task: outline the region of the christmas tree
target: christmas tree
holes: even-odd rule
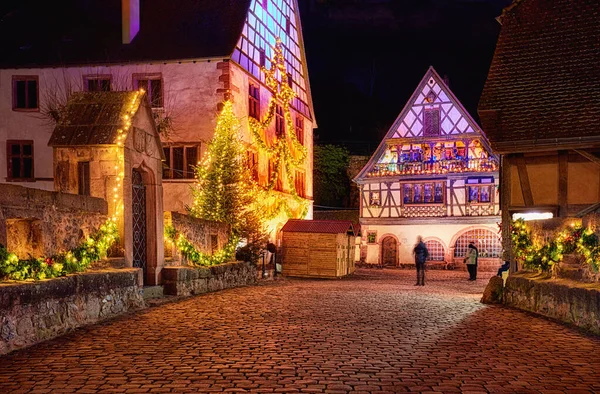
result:
[[[231,226],[233,236],[244,239],[253,244],[261,244],[266,241],[262,220],[256,209],[256,186],[251,182],[252,177],[245,161],[246,150],[241,135],[239,121],[233,112],[233,106],[230,101],[226,101],[221,112],[218,117],[215,132],[204,155],[201,165],[196,168],[196,175],[197,181],[192,190],[194,201],[193,206],[189,208],[190,214],[203,219],[224,222]]]

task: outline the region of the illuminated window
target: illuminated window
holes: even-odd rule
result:
[[[466,256],[469,243],[473,242],[478,249],[479,257],[500,258],[502,255],[502,244],[499,235],[487,229],[474,229],[463,234],[456,240],[454,255],[456,257],[462,257]]]
[[[254,84],[250,83],[249,86],[249,116],[256,119],[260,119],[260,90],[258,86]]]
[[[279,137],[283,137],[285,134],[285,124],[284,117],[283,108],[281,105],[277,105],[276,108],[275,124],[275,128],[276,136]]]
[[[38,76],[13,76],[13,110],[19,110],[23,111],[32,110],[38,110],[39,108]]]
[[[436,240],[429,240],[424,242],[428,250],[429,254],[428,261],[444,261],[444,248],[442,244],[438,241]]]
[[[404,204],[444,204],[444,182],[421,182],[419,183],[406,183],[402,185],[403,199]]]
[[[297,115],[296,119],[295,126],[296,137],[299,143],[303,145],[304,143],[304,119],[301,115]]]
[[[12,181],[34,181],[34,166],[33,145],[33,141],[29,140],[7,140],[6,144],[7,148],[7,180]]]
[[[492,202],[492,196],[494,184],[494,177],[478,177],[476,178],[468,178],[466,182],[467,186],[467,190],[468,202],[476,204],[481,203],[488,203]]]
[[[84,87],[86,91],[94,92],[98,92],[105,91],[103,92],[111,91],[111,79],[110,75],[95,75],[93,76],[84,76]]]
[[[163,179],[191,179],[195,178],[195,172],[193,167],[198,165],[198,156],[199,146],[169,146],[164,148],[165,160],[163,167]]]
[[[151,106],[153,108],[162,108],[164,104],[163,101],[163,87],[162,78],[161,74],[134,74],[133,78],[134,82],[134,88],[137,89],[143,88],[146,92],[147,95],[150,100]]]

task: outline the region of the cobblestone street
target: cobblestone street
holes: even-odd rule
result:
[[[0,393],[192,392],[311,393],[488,392],[550,393],[600,392],[600,340],[559,324],[518,311],[478,303],[490,274],[482,274],[476,283],[467,281],[467,272],[429,271],[425,287],[415,287],[413,271],[361,269],[353,277],[340,280],[312,280],[286,279],[257,286],[227,290],[154,307],[140,313],[76,331],[64,337],[0,358]]]

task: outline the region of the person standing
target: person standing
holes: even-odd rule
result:
[[[473,242],[470,242],[467,249],[467,254],[464,260],[467,266],[467,269],[469,273],[469,281],[475,281],[477,276],[478,253],[478,249],[475,246]]]
[[[414,286],[424,286],[425,272],[425,264],[426,260],[429,255],[426,245],[425,245],[421,236],[418,236],[417,240],[417,244],[413,250],[415,261],[416,268],[417,272],[417,282]]]

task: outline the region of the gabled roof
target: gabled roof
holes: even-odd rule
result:
[[[466,110],[434,68],[431,65],[398,116],[367,163],[353,180],[355,181],[365,178],[367,174],[385,152],[387,145],[386,141],[390,139],[401,141],[414,140],[414,143],[420,143],[425,140],[445,138],[449,140],[454,140],[467,136],[479,138],[484,148],[491,154],[492,152],[485,135],[477,123]],[[446,134],[438,136],[423,136],[423,120],[422,105],[426,98],[423,92],[433,91],[433,99],[431,103],[442,109],[442,116],[440,128]],[[415,112],[413,106],[419,106],[419,111]],[[412,126],[416,130],[411,130]]]
[[[335,234],[352,232],[352,234],[356,234],[353,223],[350,221],[318,220],[308,220],[290,219],[283,227],[281,231],[286,232],[295,232],[318,233],[330,233]]]
[[[598,123],[600,116],[600,3],[596,0],[519,0],[505,10],[501,18],[502,26],[495,53],[478,108],[479,114],[493,149],[499,153],[523,152],[534,150],[548,150],[589,147],[591,143],[600,143],[600,130]]]
[[[129,112],[131,104],[136,99],[137,91],[128,91],[126,92],[81,92],[73,93],[67,103],[64,114],[51,135],[48,145],[54,147],[93,145],[113,145],[117,143],[118,130],[123,129],[124,123],[123,116]],[[149,105],[144,93],[143,97],[138,97],[139,102],[135,114],[144,106]],[[158,134],[154,131],[158,146],[161,146]],[[150,111],[147,116],[152,116]],[[154,124],[152,118],[150,123]]]
[[[121,0],[71,0],[49,1],[36,0],[27,2],[19,8],[0,19],[0,64],[2,68],[126,63],[143,61],[196,59],[230,56],[238,40],[249,8],[250,0],[146,0],[140,2],[140,31],[130,44],[122,44],[121,31]]]

